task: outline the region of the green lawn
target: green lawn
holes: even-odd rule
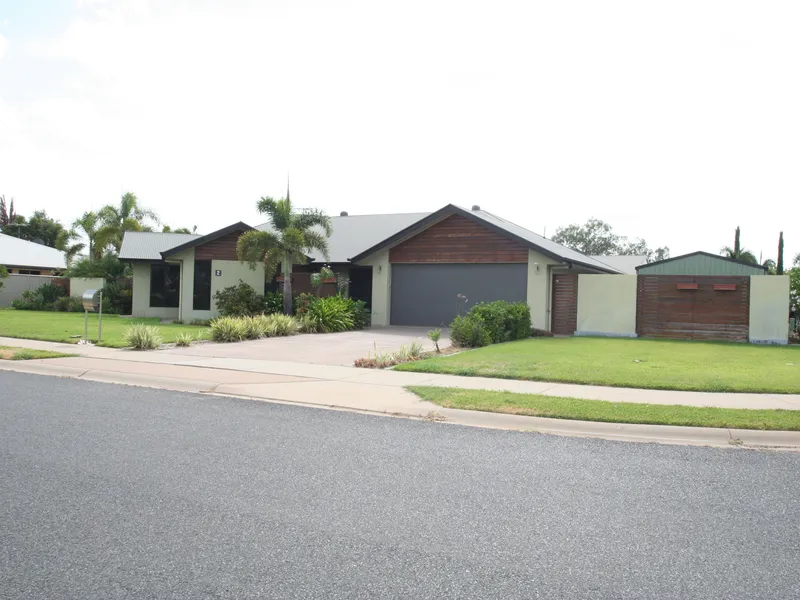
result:
[[[75,343],[84,335],[84,314],[80,313],[23,311],[3,308],[0,312],[0,336],[70,343]],[[127,327],[134,323],[144,323],[158,327],[165,343],[173,342],[178,333],[191,333],[196,336],[209,337],[209,327],[169,324],[160,324],[159,319],[126,318],[115,315],[103,315],[103,340],[99,345],[111,347],[124,347],[123,334]],[[89,314],[89,339],[96,342],[98,315]]]
[[[41,350],[4,346],[0,346],[0,359],[13,360],[26,360],[71,357],[76,355],[46,350]]]
[[[744,344],[625,339],[569,337],[565,338],[536,338],[485,347],[450,356],[438,357],[398,365],[396,370],[463,375],[657,389],[776,393],[800,393],[800,346],[763,346]]]
[[[424,399],[446,408],[451,408],[553,418],[619,423],[648,424],[745,429],[794,431],[800,430],[800,411],[786,410],[754,410],[612,402],[530,394],[519,394],[510,392],[431,387],[409,387],[408,389]]]

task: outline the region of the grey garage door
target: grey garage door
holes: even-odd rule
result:
[[[391,274],[391,325],[429,326],[448,326],[460,310],[462,314],[477,303],[499,300],[516,301],[527,301],[527,264],[393,264]],[[467,302],[457,299],[459,294],[467,298]]]

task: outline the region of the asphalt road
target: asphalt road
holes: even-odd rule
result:
[[[632,444],[506,432],[11,373],[0,373],[0,597],[5,599],[172,598],[459,598],[653,598],[788,599],[800,596],[800,455],[787,453]]]

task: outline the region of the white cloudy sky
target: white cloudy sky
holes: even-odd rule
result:
[[[676,0],[665,2],[575,0],[495,1],[263,0],[0,0],[0,194],[15,198],[21,213],[43,208],[64,222],[132,191],[173,226],[197,226],[204,233],[238,220],[260,222],[253,205],[261,195],[282,195],[290,171],[294,201],[336,214],[434,210],[447,203],[476,204],[538,232],[594,216],[610,221],[619,233],[646,238],[651,245],[669,245],[674,255],[698,249],[715,251],[732,241],[734,227],[741,224],[743,245],[766,258],[775,256],[779,229],[787,236],[787,262],[800,248],[800,41],[800,4],[795,0]]]

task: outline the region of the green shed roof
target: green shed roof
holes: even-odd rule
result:
[[[701,251],[696,252],[643,265],[636,268],[637,274],[644,275],[732,275],[737,276],[762,275],[767,274],[767,268],[762,266]]]

